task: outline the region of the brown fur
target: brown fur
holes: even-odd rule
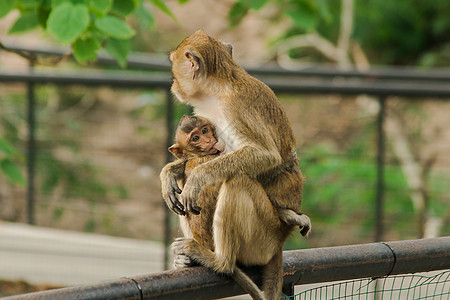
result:
[[[219,191],[222,183],[217,183],[207,185],[203,187],[198,196],[198,205],[202,208],[201,213],[197,215],[187,212],[185,217],[189,226],[189,229],[192,233],[194,239],[202,245],[210,250],[214,251],[213,228],[213,222]],[[187,179],[189,175],[196,166],[215,157],[213,156],[206,156],[202,157],[192,158],[186,163],[185,173]]]
[[[169,173],[180,168],[180,162],[170,164],[164,168],[161,174],[163,196],[171,209],[180,214],[199,212],[201,206],[197,203],[202,187],[222,181],[213,218],[213,232],[214,252],[192,239],[179,239],[174,242],[173,249],[177,260],[186,257],[216,271],[231,274],[235,278],[244,276],[236,266],[237,262],[246,265],[265,265],[263,289],[265,299],[277,299],[281,298],[282,276],[282,245],[294,227],[280,221],[280,217],[273,203],[278,207],[299,211],[303,178],[297,165],[292,165],[295,141],[286,115],[274,94],[266,85],[249,75],[235,63],[228,48],[220,42],[200,31],[185,39],[170,55],[174,80],[172,91],[182,101],[194,106],[196,114],[211,120],[215,126],[219,141],[225,145],[225,154],[201,164],[194,168],[186,182],[182,193],[176,183],[177,177]],[[261,294],[251,294],[255,298],[261,298]],[[176,194],[181,194],[181,204]],[[292,196],[285,197],[290,191]]]
[[[184,115],[181,119],[177,128],[175,142],[169,149],[176,157],[185,160],[184,175],[176,174],[181,178],[180,185],[181,189],[184,187],[186,180],[197,166],[216,157],[220,153],[206,154],[217,141],[212,124],[207,120],[200,117]],[[213,219],[220,187],[222,183],[218,182],[203,187],[198,196],[197,203],[203,209],[199,215],[186,212],[186,219],[193,236],[195,240],[204,246],[214,251],[213,234],[212,229]],[[262,175],[259,181],[265,187],[265,191],[270,199],[278,194],[286,198],[297,197],[295,192],[302,193],[298,189],[298,179],[297,174],[293,172],[292,167],[297,164],[296,154],[293,153],[292,161],[288,161],[286,166],[283,165],[277,173],[270,176],[272,177]],[[297,213],[292,210],[276,207],[281,220],[290,225],[295,225],[301,227],[301,232],[304,236],[309,232],[310,224],[305,222],[304,218],[300,217]],[[281,193],[275,189],[280,185],[284,185],[287,189]],[[188,138],[193,134],[197,134],[197,141],[193,141]],[[292,189],[295,193],[289,193]],[[275,185],[269,184],[273,181]],[[203,133],[202,129],[207,129]]]

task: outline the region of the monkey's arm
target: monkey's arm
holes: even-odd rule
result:
[[[177,194],[181,194],[181,190],[178,185],[177,180],[182,179],[184,175],[185,167],[185,160],[178,160],[167,164],[162,170],[160,174],[160,178],[162,187],[162,195],[167,205],[171,210],[177,214],[181,215],[185,215],[184,207],[178,199]]]
[[[282,158],[277,150],[268,150],[258,146],[246,145],[239,149],[222,156],[217,157],[214,159],[198,166],[194,170],[187,180],[182,193],[182,202],[186,210],[195,213],[200,213],[196,204],[197,195],[200,191],[202,186],[230,178],[234,177],[238,174],[246,174],[254,178],[258,175],[275,167],[282,163]]]
[[[239,149],[222,156],[219,156],[215,159],[200,165],[196,168],[191,176],[195,175],[197,173],[202,173],[206,185],[222,179],[230,178],[243,173],[251,177],[255,177],[262,173],[270,170],[282,164],[282,159],[277,149],[274,146],[272,151],[256,145],[245,145]]]

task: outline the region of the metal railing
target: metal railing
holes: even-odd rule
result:
[[[383,236],[384,167],[385,157],[385,135],[384,131],[385,107],[388,96],[403,96],[413,99],[420,97],[432,97],[444,99],[450,99],[450,70],[430,70],[424,71],[407,68],[377,68],[362,72],[355,70],[339,70],[327,67],[310,68],[296,71],[284,70],[277,67],[270,66],[259,68],[247,68],[248,72],[256,76],[267,84],[277,93],[290,93],[303,94],[307,93],[322,94],[336,94],[351,95],[366,94],[378,97],[380,108],[376,121],[377,125],[376,143],[377,147],[376,164],[377,176],[374,185],[376,192],[375,200],[376,226],[375,241],[381,241]],[[132,54],[128,61],[129,68],[152,70],[152,72],[125,71],[83,70],[74,71],[53,69],[47,70],[36,69],[31,65],[28,71],[22,72],[0,69],[0,82],[15,82],[28,84],[28,115],[27,120],[29,124],[27,166],[27,182],[28,222],[34,224],[34,199],[35,145],[34,88],[36,84],[52,84],[65,85],[78,84],[92,86],[100,86],[104,85],[114,87],[151,89],[159,88],[167,91],[166,109],[167,131],[166,146],[170,147],[173,137],[173,105],[168,91],[171,84],[170,65],[166,57],[142,54]],[[62,55],[67,53],[67,49],[34,49],[9,45],[5,43],[8,49],[39,55]],[[170,244],[169,229],[169,217],[170,211],[166,210],[165,241],[166,246]],[[116,63],[111,57],[101,54],[97,62],[104,64]],[[168,160],[171,154],[167,153]]]
[[[293,295],[295,285],[361,278],[379,278],[392,275],[450,269],[450,237],[439,238],[379,243],[288,251],[284,251],[284,279],[283,292],[288,295]],[[214,299],[238,295],[246,293],[228,276],[218,275],[203,267],[193,267],[154,274],[125,278],[97,284],[59,289],[9,297],[3,300],[31,300],[100,299]],[[261,283],[261,269],[256,267],[244,270],[255,282]]]

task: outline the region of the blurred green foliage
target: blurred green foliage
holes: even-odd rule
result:
[[[21,185],[25,185],[25,180],[21,171],[18,164],[14,161],[19,160],[23,162],[23,158],[17,150],[4,139],[0,137],[0,168],[2,172],[6,177],[8,179],[13,183]]]
[[[37,99],[35,112],[38,120],[36,130],[37,147],[36,156],[36,169],[39,170],[38,176],[37,191],[40,205],[46,206],[57,188],[62,202],[76,198],[83,199],[92,205],[98,200],[107,201],[111,196],[125,200],[128,196],[128,191],[122,186],[117,186],[105,183],[104,174],[92,161],[81,153],[82,147],[81,142],[84,123],[78,114],[72,114],[63,113],[80,104],[85,94],[84,90],[56,88],[47,86],[41,86],[36,90]],[[3,130],[0,133],[5,138],[0,138],[0,161],[3,171],[7,178],[18,184],[24,185],[25,183],[19,168],[14,162],[18,160],[22,164],[24,160],[19,153],[25,151],[26,146],[22,135],[26,128],[24,107],[26,103],[25,95],[12,92],[2,95],[0,102],[0,126]],[[53,216],[55,220],[60,219],[64,214],[64,207],[60,205],[54,208]],[[57,109],[53,108],[48,99],[53,98],[51,94],[57,93],[61,95]]]
[[[94,1],[88,0],[1,0],[0,5],[0,18],[4,17],[14,10],[18,10],[20,14],[7,34],[15,34],[29,31],[36,28],[40,28],[55,38],[58,42],[70,45],[76,60],[81,63],[93,61],[97,58],[98,51],[104,48],[123,68],[126,64],[127,57],[131,48],[130,40],[135,34],[135,30],[126,22],[129,16],[133,15],[149,27],[154,27],[154,22],[151,12],[145,4],[145,0],[98,0]],[[148,0],[148,2],[174,19],[176,18],[167,7],[164,0]]]
[[[411,1],[403,0],[392,2],[377,0],[369,0],[367,1],[355,1],[355,25],[354,36],[370,54],[375,62],[387,64],[403,64],[441,67],[450,65],[450,6],[447,0],[419,0]]]
[[[367,52],[371,62],[377,64],[420,65],[426,67],[450,66],[450,6],[448,0],[400,0],[388,2],[381,0],[369,0],[365,1],[354,1],[354,26],[352,38],[360,43],[363,49]],[[228,15],[231,26],[236,26],[250,12],[259,10],[270,3],[279,10],[279,15],[272,21],[277,22],[283,18],[288,18],[292,21],[292,25],[280,39],[286,38],[299,34],[315,31],[330,41],[337,41],[340,25],[341,0],[267,0],[263,1],[243,0],[236,0],[233,5]]]
[[[150,27],[155,26],[152,14],[144,0],[2,0],[0,4],[0,19],[14,10],[20,11],[20,15],[10,29],[8,34],[16,34],[36,28],[40,28],[63,44],[70,44],[76,60],[82,63],[95,60],[99,51],[103,48],[124,67],[131,48],[130,40],[136,32],[128,21],[129,16],[135,15],[141,24]],[[378,64],[400,64],[429,66],[450,66],[450,6],[447,0],[400,0],[393,2],[378,0],[355,1],[353,39],[360,43],[372,62]],[[358,137],[353,139],[341,153],[327,143],[321,143],[305,148],[300,153],[302,170],[307,176],[302,209],[316,222],[338,227],[351,221],[359,224],[357,233],[362,237],[370,236],[373,229],[373,209],[375,170],[374,157],[367,154],[367,149],[374,149],[366,137],[375,134],[371,124],[365,124]],[[38,154],[40,188],[43,195],[50,196],[57,187],[62,187],[62,198],[83,198],[94,208],[96,199],[105,199],[112,194],[117,197],[126,198],[129,192],[122,186],[112,186],[104,183],[102,172],[89,160],[80,155],[80,141],[83,124],[79,119],[48,110],[46,100],[38,100],[37,113],[40,124],[46,124],[38,129]],[[275,23],[286,17],[291,21],[291,26],[279,39],[285,38],[308,32],[318,32],[330,41],[337,41],[339,30],[341,0],[238,0],[233,3],[228,15],[231,26],[237,26],[250,12],[260,10],[270,4],[279,9],[279,14],[273,19]],[[25,146],[21,143],[20,132],[24,132],[24,116],[21,112],[25,102],[23,95],[3,95],[0,104],[0,172],[12,182],[23,185],[25,181],[18,166],[24,160],[16,149],[23,150]],[[392,229],[407,237],[416,237],[416,228],[410,228],[410,220],[416,218],[402,171],[397,162],[387,165],[385,172],[386,186],[386,199],[396,199],[386,202],[386,212]],[[446,177],[433,173],[429,179],[430,210],[437,216],[445,215],[448,204],[443,196],[447,187]],[[141,108],[130,113],[131,118],[143,113],[153,119],[163,118],[166,109],[164,97],[156,92],[149,92]],[[74,106],[81,101],[82,94],[73,91],[66,93],[60,89],[62,95],[59,110]],[[75,169],[72,162],[58,158],[55,151],[57,147],[70,153],[78,165]],[[155,7],[176,19],[163,0],[147,0]],[[308,242],[295,236],[286,243],[286,248],[305,247]],[[186,107],[176,103],[175,108],[174,128],[182,115],[189,112]],[[97,224],[93,215],[85,225],[86,231],[94,231]],[[55,207],[53,218],[58,219],[64,217],[64,207]],[[411,133],[411,141],[419,139],[422,133],[418,130]],[[42,88],[37,99],[46,99],[46,89]],[[416,106],[409,106],[416,115],[421,115],[421,110]],[[295,49],[290,52],[293,57],[302,55],[301,50]],[[322,58],[311,53],[310,57],[319,63]],[[109,226],[110,218],[106,217],[101,221]],[[449,235],[448,225],[443,231]],[[189,0],[178,0],[183,3]]]
[[[306,177],[303,194],[302,210],[313,220],[313,235],[327,234],[321,231],[327,229],[337,235],[342,235],[342,239],[353,239],[353,242],[363,241],[370,242],[373,236],[375,221],[375,200],[376,167],[374,157],[361,150],[361,142],[370,143],[369,139],[359,136],[341,156],[329,144],[317,144],[305,149],[299,154],[301,158],[301,168]],[[417,222],[418,218],[414,210],[407,185],[401,167],[398,163],[391,163],[386,165],[384,174],[385,186],[384,196],[385,202],[384,209],[387,235],[392,235],[407,239],[417,238],[418,232]],[[429,197],[437,216],[443,217],[447,212],[448,203],[445,203],[446,188],[444,183],[446,177],[442,175],[433,179],[430,188],[433,192]],[[296,232],[286,242],[285,249],[295,249],[308,247],[309,241]],[[347,227],[351,225],[358,230],[351,233],[352,237],[348,236]],[[450,234],[448,226],[441,231],[443,235]],[[365,149],[370,149],[370,145],[366,145]]]

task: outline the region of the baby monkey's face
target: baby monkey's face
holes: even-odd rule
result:
[[[211,155],[219,153],[221,151],[216,138],[214,128],[208,120],[204,118],[196,116],[184,116],[180,121],[176,134],[176,143],[168,149],[179,158],[187,158],[191,157]]]
[[[214,147],[217,142],[217,140],[214,135],[214,131],[210,123],[202,120],[201,124],[188,133],[184,137],[186,145],[184,151],[188,154],[196,155],[201,156],[215,154],[220,151]]]

